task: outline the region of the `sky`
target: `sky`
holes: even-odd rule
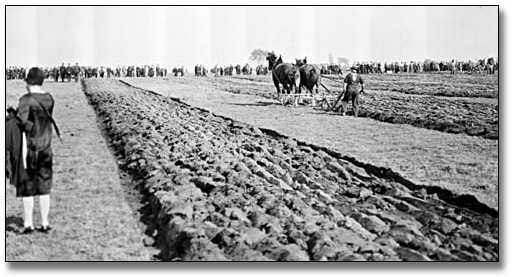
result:
[[[148,7],[65,7],[61,6],[29,7],[7,6],[6,11],[6,65],[35,66],[46,66],[77,62],[84,65],[158,64],[170,67],[183,65],[189,67],[199,63],[207,66],[249,63],[250,52],[255,49],[273,50],[282,55],[284,60],[293,62],[295,58],[307,57],[310,63],[328,63],[330,54],[335,62],[340,56],[353,61],[403,61],[431,59],[440,60],[466,60],[498,55],[498,7],[383,7],[305,7]]]

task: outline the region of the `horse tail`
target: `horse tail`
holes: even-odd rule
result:
[[[320,83],[321,78],[320,73],[316,67],[315,66],[311,66],[309,70],[309,75],[312,79],[310,80],[314,80],[316,85],[319,85]]]
[[[290,72],[290,80],[291,80],[295,87],[295,93],[297,93],[300,87],[301,77],[299,68],[295,66],[292,67],[292,72]]]

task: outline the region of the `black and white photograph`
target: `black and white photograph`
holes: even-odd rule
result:
[[[377,262],[500,262],[500,245],[506,234],[500,238],[500,193],[506,191],[500,180],[500,94],[500,78],[505,62],[500,54],[500,6],[57,6],[5,6],[5,145],[5,262],[87,261],[195,262],[335,262],[363,266]]]

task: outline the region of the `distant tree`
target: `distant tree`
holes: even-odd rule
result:
[[[268,51],[261,49],[256,49],[251,52],[250,60],[255,61],[259,64],[263,63],[267,57]]]

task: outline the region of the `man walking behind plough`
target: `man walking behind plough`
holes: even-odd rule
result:
[[[333,111],[338,111],[341,107],[342,111],[342,116],[346,115],[346,107],[349,101],[352,100],[353,114],[356,118],[358,116],[359,102],[359,96],[360,92],[364,92],[364,83],[362,77],[357,73],[358,71],[357,67],[353,66],[350,68],[351,72],[347,74],[344,80],[343,92],[339,96],[334,106]],[[338,106],[339,100],[343,97],[341,104]]]

